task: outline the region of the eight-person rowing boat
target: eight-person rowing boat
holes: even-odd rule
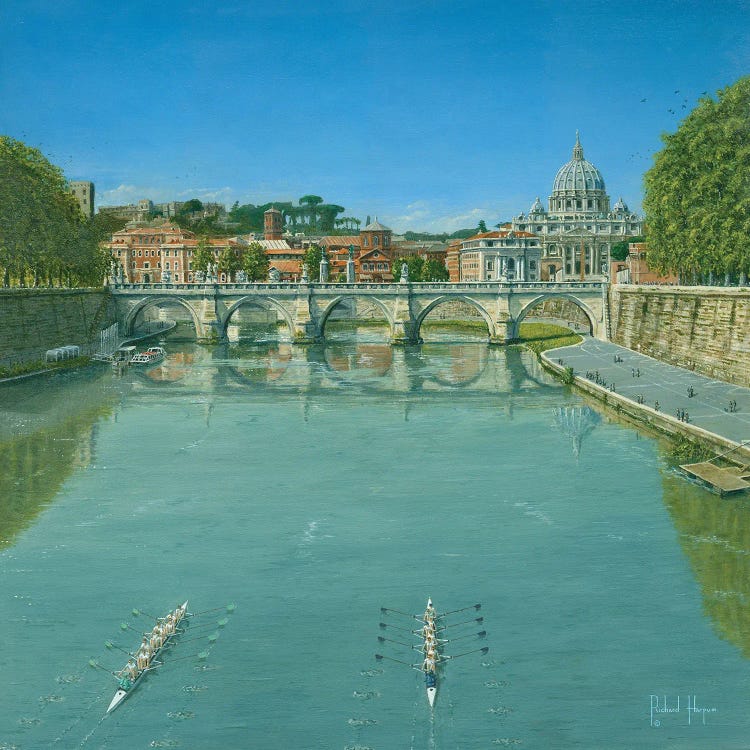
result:
[[[447,629],[467,624],[482,623],[482,617],[459,623],[449,623],[445,618],[450,615],[471,609],[480,610],[481,604],[441,613],[436,612],[432,601],[429,597],[424,613],[420,616],[382,607],[381,612],[385,614],[391,612],[410,617],[419,621],[421,626],[415,630],[403,628],[381,622],[380,628],[392,628],[418,636],[422,642],[419,646],[413,645],[381,636],[377,639],[382,643],[390,642],[421,651],[423,655],[423,661],[417,665],[391,657],[376,653],[376,660],[386,659],[397,662],[418,670],[424,674],[426,692],[429,705],[433,707],[436,699],[438,683],[438,669],[444,662],[473,653],[487,653],[489,648],[485,647],[454,655],[446,655],[442,653],[442,645],[458,640],[474,637],[483,637],[487,634],[485,630],[449,638],[438,637]]]
[[[188,602],[187,601],[163,617],[158,619],[151,632],[145,634],[137,652],[133,654],[124,668],[115,674],[118,679],[118,688],[108,708],[107,713],[113,712],[130,694],[144,675],[158,665],[156,658],[170,640],[178,631],[178,625],[186,614]]]

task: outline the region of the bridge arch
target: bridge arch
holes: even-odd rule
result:
[[[515,318],[513,322],[513,330],[509,338],[516,339],[519,337],[520,325],[532,309],[548,299],[565,299],[570,301],[584,313],[589,323],[589,331],[590,335],[594,336],[596,331],[596,316],[592,309],[584,302],[572,294],[565,294],[555,293],[553,294],[541,294],[526,304]]]
[[[327,305],[319,319],[317,327],[317,334],[322,340],[324,337],[325,326],[329,317],[335,308],[343,301],[347,299],[352,299],[356,300],[359,295],[355,294],[346,294],[340,295],[332,299]],[[375,296],[366,295],[367,301],[375,304],[382,312],[384,317],[388,324],[390,336],[393,336],[394,322],[393,316],[387,306]]]
[[[168,295],[162,296],[151,296],[143,298],[130,308],[126,316],[124,323],[124,331],[126,336],[132,335],[134,331],[134,325],[139,314],[153,306],[157,306],[161,303],[180,304],[190,315],[198,338],[202,338],[204,331],[196,311],[189,301],[178,296]]]
[[[493,338],[495,334],[495,326],[491,316],[481,304],[466,295],[442,295],[433,300],[420,312],[415,321],[415,327],[414,334],[418,339],[423,321],[431,311],[441,304],[449,302],[463,301],[476,309],[487,324],[488,330],[488,340]]]
[[[227,335],[227,330],[232,316],[236,310],[244,304],[253,305],[257,307],[262,307],[265,302],[275,311],[283,317],[289,331],[290,338],[293,339],[295,331],[293,320],[288,310],[278,301],[271,297],[248,295],[239,299],[230,306],[225,313],[221,322],[221,329],[220,334],[223,341]]]

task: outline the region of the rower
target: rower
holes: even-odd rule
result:
[[[422,670],[427,673],[435,673],[436,669],[436,660],[434,651],[428,651],[426,657],[423,662],[422,666]]]
[[[430,623],[426,623],[422,629],[422,634],[425,639],[429,636],[435,637],[435,631],[434,624]]]
[[[150,651],[147,647],[142,645],[140,649],[136,652],[136,663],[139,670],[144,670],[148,668],[149,663],[151,656]]]

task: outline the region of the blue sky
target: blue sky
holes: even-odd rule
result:
[[[0,10],[0,131],[41,149],[69,178],[94,180],[99,204],[112,205],[149,197],[156,201],[197,197],[229,203],[292,200],[310,192],[346,207],[346,215],[376,217],[397,230],[449,230],[476,225],[481,217],[490,225],[528,208],[538,194],[546,204],[557,169],[569,158],[578,128],[586,157],[601,170],[613,201],[621,194],[632,208],[640,209],[643,174],[660,145],[660,133],[673,131],[704,91],[711,94],[750,72],[750,0],[738,2],[527,2],[517,3],[330,0],[326,3],[284,1],[195,3],[125,2],[117,4],[53,0],[3,1]]]

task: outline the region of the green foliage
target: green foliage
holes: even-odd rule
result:
[[[485,233],[488,231],[487,228],[485,221],[482,219],[478,222],[477,233]]]
[[[203,210],[203,204],[198,198],[194,198],[187,201],[183,204],[179,210],[179,214],[184,215]]]
[[[204,238],[199,241],[197,248],[192,260],[192,270],[206,272],[209,264],[213,264],[215,260],[214,252],[207,240]]]
[[[219,271],[226,274],[227,280],[231,280],[233,275],[242,268],[242,262],[235,247],[227,246],[220,253],[217,262]]]
[[[96,219],[86,220],[80,212],[77,202],[69,192],[67,183],[61,170],[49,162],[39,151],[9,137],[0,135],[0,271],[3,285],[52,284],[72,286],[101,285],[110,262],[109,258],[99,247],[100,236]]]
[[[610,250],[610,259],[618,261],[624,261],[628,256],[630,243],[646,242],[644,237],[630,237],[613,244]]]
[[[427,281],[444,282],[449,280],[449,273],[445,265],[435,258],[430,258],[425,263],[422,270],[422,280]]]
[[[683,435],[677,435],[671,442],[666,454],[668,462],[673,465],[706,461],[715,457],[716,453],[711,447],[705,444],[689,438]]]
[[[243,257],[242,268],[246,273],[249,281],[263,281],[268,278],[269,262],[264,249],[260,243],[254,242],[249,245],[245,250]]]
[[[320,263],[322,259],[322,250],[318,245],[313,243],[308,247],[303,256],[303,261],[307,266],[308,276],[311,281],[318,281],[319,279]]]
[[[401,280],[401,270],[402,264],[406,263],[408,269],[410,282],[418,282],[423,280],[423,273],[425,262],[423,258],[418,256],[411,256],[407,258],[397,258],[392,264],[392,272],[395,283]]]
[[[313,195],[306,195],[302,197],[298,201],[300,205],[315,206],[319,205],[323,202],[323,198],[319,196]]]
[[[522,323],[519,332],[519,342],[538,355],[547,350],[576,344],[581,342],[582,338],[567,328],[547,323]]]
[[[682,275],[717,274],[743,275],[750,272],[750,190],[748,184],[750,167],[750,75],[720,91],[716,100],[706,96],[682,122],[675,133],[662,135],[665,146],[656,156],[654,165],[645,175],[645,204],[649,264],[661,271],[673,271]]]

